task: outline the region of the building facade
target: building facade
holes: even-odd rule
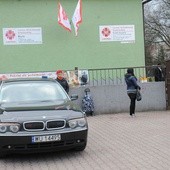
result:
[[[145,66],[144,48],[143,15],[142,4],[141,0],[82,0],[82,22],[80,25],[77,37],[75,34],[73,25],[71,22],[72,33],[66,30],[58,24],[58,0],[0,0],[0,48],[1,54],[0,71],[1,73],[24,72],[49,71],[53,71],[57,69],[71,70],[77,67],[80,69],[113,68],[117,68],[135,66]],[[59,0],[68,17],[70,22],[77,4],[78,0]]]

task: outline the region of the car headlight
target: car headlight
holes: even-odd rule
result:
[[[19,131],[20,126],[18,125],[10,125],[10,127],[9,127],[11,132],[14,132],[15,133]]]
[[[7,126],[3,125],[0,125],[0,131],[1,133],[5,133],[7,130]]]
[[[80,127],[84,127],[86,124],[86,119],[85,118],[81,118],[79,119],[73,119],[68,122],[69,123],[69,127],[73,128]]]
[[[77,125],[77,121],[75,120],[71,120],[70,122],[69,120],[69,125],[71,128],[75,128]]]
[[[14,133],[17,133],[18,132],[20,128],[20,124],[16,123],[4,123],[0,122],[0,133],[4,133],[10,131]]]
[[[77,122],[80,127],[84,127],[86,124],[86,119],[84,118],[80,119],[79,118]]]

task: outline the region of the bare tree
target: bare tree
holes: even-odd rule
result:
[[[165,44],[170,48],[170,0],[153,0],[152,3],[149,3],[145,4],[144,9],[144,14],[145,34],[145,42],[146,60],[146,64],[149,65],[152,63],[153,64],[155,63],[158,57],[158,52],[161,48],[161,52],[163,50],[162,47],[163,42]],[[160,62],[163,63],[164,61]]]
[[[148,42],[155,41],[155,39],[159,39],[163,41],[169,48],[170,46],[170,0],[155,0],[155,6],[154,3],[149,7],[147,5],[145,8],[145,19],[144,17],[145,25],[145,35],[146,35],[145,39],[148,40],[150,41]]]

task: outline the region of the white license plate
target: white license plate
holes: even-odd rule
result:
[[[39,136],[32,136],[32,143],[44,142],[55,141],[60,141],[61,139],[61,135],[59,134],[55,134],[57,135],[53,135]]]

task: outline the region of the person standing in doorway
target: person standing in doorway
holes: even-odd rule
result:
[[[155,80],[156,82],[161,81],[165,80],[164,79],[163,72],[161,66],[161,65],[162,64],[158,63],[156,68],[155,69]]]
[[[140,90],[141,88],[137,83],[137,78],[135,77],[133,68],[129,68],[128,67],[127,72],[125,75],[125,80],[127,87],[127,95],[129,96],[130,100],[130,116],[134,117],[135,115],[135,110],[136,100],[137,90]]]
[[[64,89],[67,93],[68,95],[69,91],[69,86],[67,81],[64,77],[63,75],[64,75],[63,71],[61,70],[57,70],[56,73],[57,76],[56,81],[60,83],[60,84]]]

